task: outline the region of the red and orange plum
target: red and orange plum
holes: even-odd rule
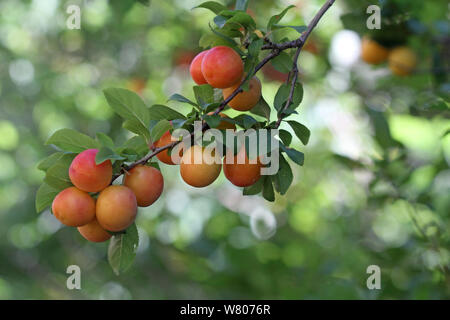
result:
[[[54,199],[52,205],[52,211],[54,215],[59,221],[65,225],[75,227],[84,225],[92,221],[95,217],[95,201],[89,194],[74,187],[69,187],[60,192]]]
[[[97,199],[96,208],[96,218],[101,227],[109,231],[115,232],[124,230],[134,222],[137,214],[137,204],[136,197],[132,190],[126,186],[116,185],[112,185],[102,191]]]
[[[104,189],[111,183],[112,177],[112,165],[110,160],[105,161],[100,164],[96,164],[95,159],[98,149],[88,149],[77,155],[72,162],[69,169],[69,176],[72,183],[79,189],[86,192],[98,192]]]

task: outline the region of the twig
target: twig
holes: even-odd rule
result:
[[[234,97],[243,91],[243,86],[246,80],[254,76],[264,65],[277,56],[284,50],[292,48],[297,48],[293,63],[292,72],[292,78],[289,96],[284,107],[280,110],[278,119],[276,123],[276,128],[278,128],[283,118],[282,112],[289,106],[292,101],[295,87],[298,77],[298,71],[297,62],[300,53],[306,40],[324,14],[333,4],[336,0],[328,0],[321,8],[307,27],[307,29],[299,38],[295,40],[277,44],[270,41],[266,41],[267,43],[262,46],[261,50],[271,50],[271,52],[256,66],[251,75],[244,79],[232,94],[222,101],[213,114],[215,115],[219,114]],[[175,146],[181,142],[180,140],[156,149],[142,158],[128,165],[124,165],[121,169],[119,173],[113,176],[112,182],[116,180],[122,174],[138,165],[147,163],[150,159],[159,153]],[[202,130],[206,130],[208,126],[205,122],[202,127]],[[193,132],[190,134],[191,138],[194,134]]]

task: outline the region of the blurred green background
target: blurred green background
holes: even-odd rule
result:
[[[44,177],[35,164],[54,150],[43,142],[59,128],[73,128],[92,136],[103,131],[121,142],[130,136],[107,104],[101,92],[106,87],[122,87],[137,91],[148,104],[164,103],[173,92],[193,97],[187,64],[199,49],[198,40],[206,33],[213,14],[205,9],[190,10],[201,0],[152,0],[148,7],[132,0],[1,0],[0,9],[0,299],[339,299],[450,299],[449,260],[450,192],[450,146],[448,100],[450,85],[448,80],[450,44],[447,1],[338,1],[324,16],[298,61],[306,97],[294,118],[311,128],[312,136],[309,146],[296,145],[306,156],[304,167],[294,166],[294,184],[286,195],[270,203],[257,196],[245,197],[222,176],[211,186],[200,190],[189,187],[180,178],[177,168],[161,164],[166,186],[162,197],[151,207],[139,209],[137,222],[141,242],[135,263],[126,274],[115,276],[106,260],[107,244],[88,243],[74,229],[62,226],[48,210],[38,215],[34,207],[35,192]],[[407,32],[400,37],[420,57],[416,74],[404,78],[392,76],[385,65],[375,68],[362,62],[359,57],[368,4],[386,4],[392,17],[405,16]],[[320,0],[252,0],[249,5],[258,25],[265,26],[269,17],[291,4],[297,5],[282,21],[286,26],[307,24],[324,2]],[[269,69],[258,75],[263,82],[263,96],[271,103],[280,83],[278,74]],[[65,269],[71,264],[80,265],[82,273],[82,290],[67,290]],[[68,4],[78,4],[81,9],[81,30],[69,30],[66,26]],[[381,269],[381,290],[368,290],[366,267],[377,264]],[[282,29],[276,37],[298,37],[294,30]],[[184,111],[176,102],[168,102],[171,107]]]

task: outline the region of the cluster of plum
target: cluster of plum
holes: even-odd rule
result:
[[[194,81],[199,85],[208,84],[215,88],[221,89],[224,99],[228,98],[239,86],[244,76],[244,67],[242,59],[232,48],[224,46],[217,46],[199,53],[192,61],[190,67],[190,73]],[[180,173],[183,180],[188,184],[195,187],[204,187],[214,182],[221,172],[222,164],[214,160],[212,155],[199,145],[193,145],[180,156]],[[259,160],[251,162],[245,153],[245,148],[242,148],[237,155],[233,155],[234,159],[227,159],[228,155],[224,156],[223,165],[225,177],[236,186],[245,187],[254,184],[261,176],[260,172],[262,165]],[[249,89],[236,95],[228,104],[232,108],[239,111],[248,111],[256,105],[261,97],[261,83],[256,76],[249,80]],[[177,140],[168,130],[160,139],[153,144],[152,148],[161,148]],[[157,158],[162,162],[171,165],[179,164],[174,162],[167,149],[157,154]],[[216,129],[236,129],[235,125],[226,121],[221,121]],[[194,163],[194,159],[202,159],[201,163]],[[220,113],[221,118],[228,118],[224,113]],[[239,162],[238,159],[245,159]]]
[[[415,53],[409,48],[405,46],[400,46],[390,49],[385,47],[369,37],[365,36],[362,40],[361,51],[361,57],[367,64],[377,65],[388,61],[389,68],[393,74],[400,76],[406,76],[412,73],[417,64],[417,58]]]
[[[54,216],[65,225],[78,228],[81,235],[88,240],[95,242],[107,241],[116,232],[123,231],[133,223],[137,214],[137,208],[149,206],[157,200],[163,191],[164,181],[161,172],[153,166],[138,165],[125,172],[122,185],[112,185],[113,168],[110,159],[96,165],[95,159],[98,149],[88,149],[78,154],[73,160],[69,168],[69,175],[72,186],[61,191],[53,200],[52,209]],[[197,84],[209,84],[213,87],[223,89],[223,95],[225,99],[238,87],[244,76],[243,62],[240,57],[233,49],[223,46],[218,46],[197,55],[192,62],[190,68],[191,75]],[[180,175],[186,183],[195,187],[205,187],[217,179],[223,165],[201,146],[195,144],[180,154]],[[225,156],[223,161],[224,173],[227,179],[237,186],[244,187],[252,185],[260,178],[262,165],[259,160],[250,162],[243,147],[231,160]],[[231,108],[242,111],[249,110],[257,104],[261,96],[261,82],[255,77],[250,80],[249,89],[236,95],[229,104]],[[162,137],[148,147],[153,149],[165,146],[176,141],[168,130]],[[171,165],[176,165],[167,149],[157,154],[157,158],[162,162]],[[233,123],[221,121],[217,129],[237,129]],[[228,117],[221,112],[220,117]]]
[[[69,168],[69,174],[70,180],[74,186],[63,190],[53,199],[52,208],[54,216],[65,225],[78,228],[81,235],[89,241],[100,242],[108,240],[114,232],[118,232],[124,230],[132,224],[136,218],[138,206],[145,207],[150,205],[158,199],[162,192],[164,184],[162,175],[158,169],[149,166],[139,165],[128,171],[123,180],[123,185],[111,185],[113,171],[111,161],[107,160],[97,165],[95,159],[98,149],[88,149],[77,155],[73,160]],[[91,195],[99,192],[97,200]]]

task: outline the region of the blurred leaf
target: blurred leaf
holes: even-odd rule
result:
[[[192,9],[199,8],[203,8],[208,9],[215,13],[215,14],[219,14],[222,10],[223,11],[228,9],[220,3],[213,1],[207,1],[197,6]]]
[[[285,25],[287,26],[282,25],[274,24],[272,29],[290,28],[294,29],[295,30],[300,34],[307,30],[307,26],[297,26]]]
[[[129,228],[127,228],[125,233],[117,234],[113,235],[110,241],[108,251],[108,259],[109,263],[113,270],[116,275],[118,275],[126,271],[132,264],[135,258],[139,242],[139,237],[137,229],[134,222]]]
[[[302,124],[295,121],[287,121],[288,123],[294,131],[296,135],[301,141],[304,145],[307,145],[309,141],[310,135],[310,131],[307,127]]]
[[[279,14],[272,16],[269,20],[267,27],[268,30],[271,30],[274,25],[276,24],[284,17],[288,10],[295,7],[294,5],[290,5]]]
[[[225,25],[228,19],[229,18],[219,15],[217,15],[217,16],[213,18],[214,23],[220,28],[223,28]]]
[[[248,6],[248,0],[236,0],[235,10],[240,10],[245,12],[247,10]]]
[[[334,154],[333,157],[338,161],[351,169],[356,169],[365,168],[365,166],[364,164],[360,162],[345,156]]]
[[[60,129],[53,134],[45,143],[47,145],[52,144],[63,150],[78,153],[88,149],[98,148],[99,146],[98,142],[86,135],[78,132],[72,129]]]
[[[39,213],[52,204],[53,200],[59,192],[60,190],[57,189],[50,186],[46,183],[42,183],[38,190],[36,194],[35,202],[36,212]]]

